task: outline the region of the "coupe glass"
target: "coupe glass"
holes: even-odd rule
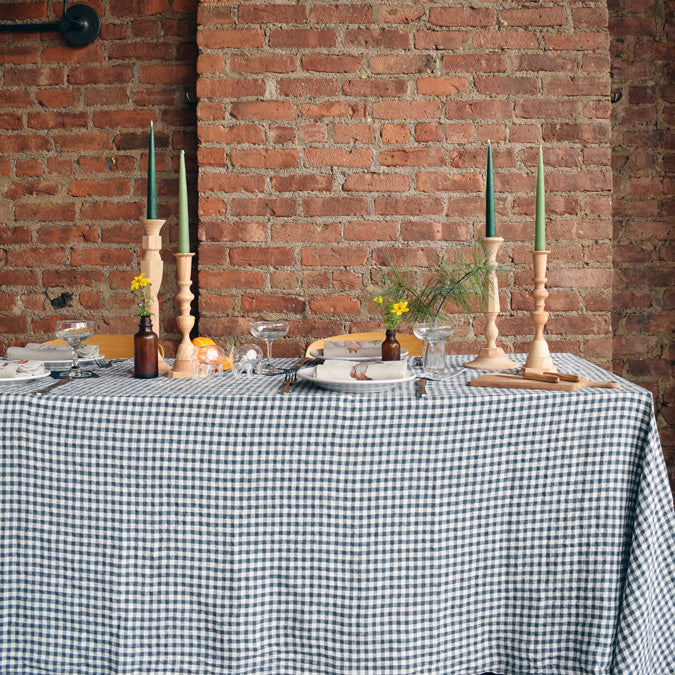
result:
[[[454,331],[454,326],[437,322],[429,323],[417,323],[413,325],[413,332],[419,339],[423,340],[423,349],[422,362],[424,373],[434,377],[441,377],[447,374],[446,361],[446,340],[451,336]]]
[[[287,321],[257,321],[250,324],[250,331],[254,338],[265,340],[267,347],[267,356],[265,362],[260,370],[261,374],[274,374],[283,371],[273,366],[271,359],[271,347],[273,341],[287,334],[289,327]]]
[[[58,320],[55,325],[55,333],[58,338],[66,342],[70,345],[72,352],[72,362],[70,370],[58,373],[60,377],[80,378],[92,376],[93,372],[81,370],[79,363],[78,348],[81,343],[93,336],[95,331],[94,322],[89,320]]]

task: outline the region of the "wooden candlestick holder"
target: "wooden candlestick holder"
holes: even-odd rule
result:
[[[160,232],[166,220],[141,218],[144,234],[141,243],[143,254],[139,269],[150,279],[150,307],[152,322],[152,328],[159,338],[160,332],[159,309],[158,296],[163,276],[163,262],[160,255],[162,243]],[[160,353],[158,357],[158,374],[166,374],[171,370],[170,366],[166,363]]]
[[[488,370],[504,370],[517,368],[518,364],[508,359],[503,349],[496,345],[498,330],[496,326],[496,319],[500,311],[499,300],[499,292],[496,271],[497,264],[496,258],[499,248],[504,240],[500,237],[485,237],[480,241],[491,269],[488,276],[489,292],[486,309],[484,315],[486,320],[485,335],[487,346],[482,348],[475,359],[465,364],[468,368]]]
[[[195,319],[190,312],[190,304],[194,297],[190,290],[191,282],[191,270],[193,253],[175,253],[177,269],[177,282],[180,289],[175,299],[179,306],[180,314],[177,318],[178,327],[182,335],[182,339],[178,347],[173,368],[166,376],[170,378],[189,378],[193,377],[192,368],[192,356],[194,348],[189,336],[190,332],[194,325]]]
[[[534,283],[532,294],[534,301],[534,310],[530,315],[535,328],[535,332],[525,364],[526,368],[541,372],[558,372],[553,364],[547,343],[544,337],[544,330],[549,314],[545,309],[545,301],[549,294],[546,289],[547,275],[547,261],[550,251],[538,251],[533,251]]]

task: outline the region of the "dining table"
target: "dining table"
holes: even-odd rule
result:
[[[282,394],[283,375],[236,377],[231,372],[195,379],[134,379],[129,359],[95,370],[97,377],[76,379],[43,395],[35,395],[51,378],[0,384],[2,493],[0,500],[0,672],[4,675],[190,675],[482,675],[664,675],[675,673],[675,515],[650,392],[570,353],[551,355],[558,371],[620,383],[620,388],[586,387],[574,392],[469,386],[482,372],[462,367],[470,356],[448,356],[451,378],[426,381],[426,397],[418,397],[414,380],[372,391],[332,390],[300,377]],[[291,359],[274,359],[281,369],[292,366]],[[525,354],[510,355],[522,366]]]

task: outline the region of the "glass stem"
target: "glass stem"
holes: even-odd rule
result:
[[[271,347],[272,341],[268,340],[266,340],[267,354],[267,363],[270,368],[272,364],[271,357]]]
[[[79,365],[78,344],[71,344],[72,354],[72,370],[79,370]]]

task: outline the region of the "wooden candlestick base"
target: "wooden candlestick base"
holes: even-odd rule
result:
[[[190,332],[194,325],[196,319],[190,313],[190,304],[194,296],[190,291],[191,281],[191,269],[193,253],[175,253],[177,268],[177,282],[180,288],[176,298],[181,313],[177,318],[178,327],[182,335],[182,339],[178,347],[173,368],[167,375],[168,378],[189,378],[193,377],[192,368],[192,355],[194,351],[194,347],[189,337]]]
[[[491,268],[488,278],[488,282],[490,286],[486,310],[484,314],[486,321],[485,335],[487,346],[480,350],[476,358],[464,365],[469,368],[487,370],[503,370],[517,368],[518,364],[508,359],[503,349],[495,344],[498,336],[498,330],[496,326],[496,319],[499,313],[499,293],[496,272],[496,255],[504,238],[498,237],[485,237],[481,241],[488,262]]]
[[[534,251],[533,252],[534,278],[534,288],[532,292],[535,309],[530,315],[535,328],[535,334],[524,367],[541,372],[558,372],[553,364],[547,343],[544,337],[544,330],[549,315],[545,308],[545,301],[549,294],[545,288],[546,282],[547,259],[550,251]]]
[[[152,330],[160,337],[159,307],[158,296],[163,276],[163,262],[160,255],[162,244],[160,232],[166,220],[141,218],[144,233],[141,244],[143,255],[140,265],[140,269],[150,280],[150,308],[152,320]],[[168,373],[172,368],[164,361],[161,353],[158,353],[158,371],[160,375]]]

